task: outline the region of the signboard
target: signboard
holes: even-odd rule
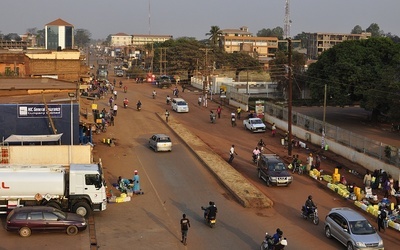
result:
[[[25,105],[18,105],[17,112],[18,119],[19,118],[41,118],[49,116],[47,115],[46,108],[44,104],[27,104]],[[57,104],[59,105],[47,105],[48,109],[49,112],[52,118],[62,118],[62,109],[61,105]]]
[[[259,101],[255,101],[255,110],[257,117],[258,117],[262,118],[264,115],[264,100],[257,100]]]

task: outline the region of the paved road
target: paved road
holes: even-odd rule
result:
[[[164,97],[171,94],[172,90],[158,90],[158,96],[156,100],[151,99],[152,86],[129,82],[128,96],[131,102],[130,108],[125,110],[120,108],[115,127],[111,127],[106,134],[102,134],[96,138],[97,142],[105,135],[116,139],[116,147],[109,147],[98,143],[94,150],[95,156],[103,159],[109,183],[115,182],[119,175],[130,177],[135,169],[139,169],[144,195],[134,197],[131,202],[118,204],[109,204],[108,210],[95,215],[97,240],[101,249],[186,249],[179,241],[179,220],[182,212],[186,212],[192,221],[192,227],[189,233],[189,242],[188,249],[257,249],[265,231],[272,232],[278,227],[282,229],[289,242],[289,249],[316,249],[317,246],[326,249],[344,249],[338,242],[324,238],[322,224],[316,226],[299,218],[299,210],[307,195],[312,193],[319,206],[321,222],[330,208],[337,206],[349,206],[348,202],[340,199],[305,176],[296,176],[293,185],[287,188],[267,188],[257,177],[255,168],[250,162],[252,149],[262,136],[270,148],[278,154],[286,154],[285,150],[279,146],[279,138],[272,138],[267,134],[251,134],[240,126],[233,128],[229,125],[229,109],[224,107],[222,119],[217,120],[217,124],[210,124],[208,118],[209,109],[217,107],[215,103],[210,103],[208,108],[197,106],[198,93],[190,92],[182,93],[182,97],[189,101],[191,109],[189,114],[171,114],[172,118],[177,119],[223,157],[227,158],[230,144],[235,143],[239,154],[231,165],[275,201],[275,206],[271,209],[246,209],[240,206],[187,149],[182,143],[154,113],[165,111]],[[0,235],[4,249],[36,249],[40,246],[44,249],[54,249],[61,241],[67,249],[88,249],[89,240],[87,231],[74,237],[69,237],[63,234],[53,234],[49,237],[41,235],[34,235],[28,239],[22,239],[16,235],[10,235],[2,230]],[[153,133],[165,132],[171,135],[174,142],[173,153],[154,153],[146,147],[147,138]],[[200,207],[210,199],[216,200],[220,211],[216,229],[211,229],[205,226],[202,220]],[[390,231],[383,235],[387,250],[398,246],[397,233]],[[144,109],[140,112],[135,111],[132,104],[140,98]],[[105,99],[100,101],[100,108],[108,101]],[[123,94],[119,94],[119,101],[122,105]],[[298,151],[303,155],[307,152]]]

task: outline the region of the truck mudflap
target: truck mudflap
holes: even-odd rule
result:
[[[107,206],[107,201],[103,201],[102,203],[97,204],[93,204],[92,209],[93,207],[93,211],[101,211],[106,210]]]

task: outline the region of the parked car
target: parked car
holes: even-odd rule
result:
[[[35,206],[33,207],[22,207],[13,209],[8,215],[6,221],[6,229],[9,231],[17,231],[23,237],[29,237],[33,231],[65,231],[69,235],[76,235],[80,231],[87,229],[87,224],[83,216],[73,213],[67,213],[52,207],[44,206]]]
[[[328,214],[325,219],[325,233],[326,237],[330,238],[334,237],[340,242],[347,247],[348,250],[361,249],[384,249],[383,241],[376,231],[374,227],[369,223],[367,219],[357,212],[350,208],[344,207],[340,207],[338,208],[332,208]]]
[[[292,183],[293,179],[287,168],[277,155],[273,154],[262,154],[258,163],[258,177],[266,182],[267,186],[275,185],[278,186],[288,186]]]
[[[171,140],[169,136],[164,134],[154,134],[149,140],[149,147],[155,149],[153,150],[157,152],[160,151],[172,151],[172,144]]]
[[[260,118],[250,118],[243,121],[244,127],[246,130],[250,130],[252,132],[265,132],[266,130],[266,126]]]
[[[184,99],[180,98],[173,98],[172,101],[172,110],[176,111],[177,112],[189,112],[189,108],[188,104]]]

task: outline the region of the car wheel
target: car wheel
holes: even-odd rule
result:
[[[332,238],[331,231],[329,227],[327,226],[325,229],[325,236],[328,238]]]
[[[31,234],[31,229],[27,227],[22,227],[19,231],[20,236],[25,237],[29,237]]]
[[[271,183],[268,176],[266,179],[266,184],[269,188],[271,185]]]
[[[69,226],[68,227],[66,231],[68,235],[76,235],[78,232],[78,228],[75,226],[71,226],[73,225]]]
[[[348,243],[347,244],[347,250],[354,250],[353,244],[350,242]]]
[[[73,210],[75,213],[80,215],[84,217],[88,217],[90,214],[91,209],[89,205],[85,202],[78,202],[73,206]]]

